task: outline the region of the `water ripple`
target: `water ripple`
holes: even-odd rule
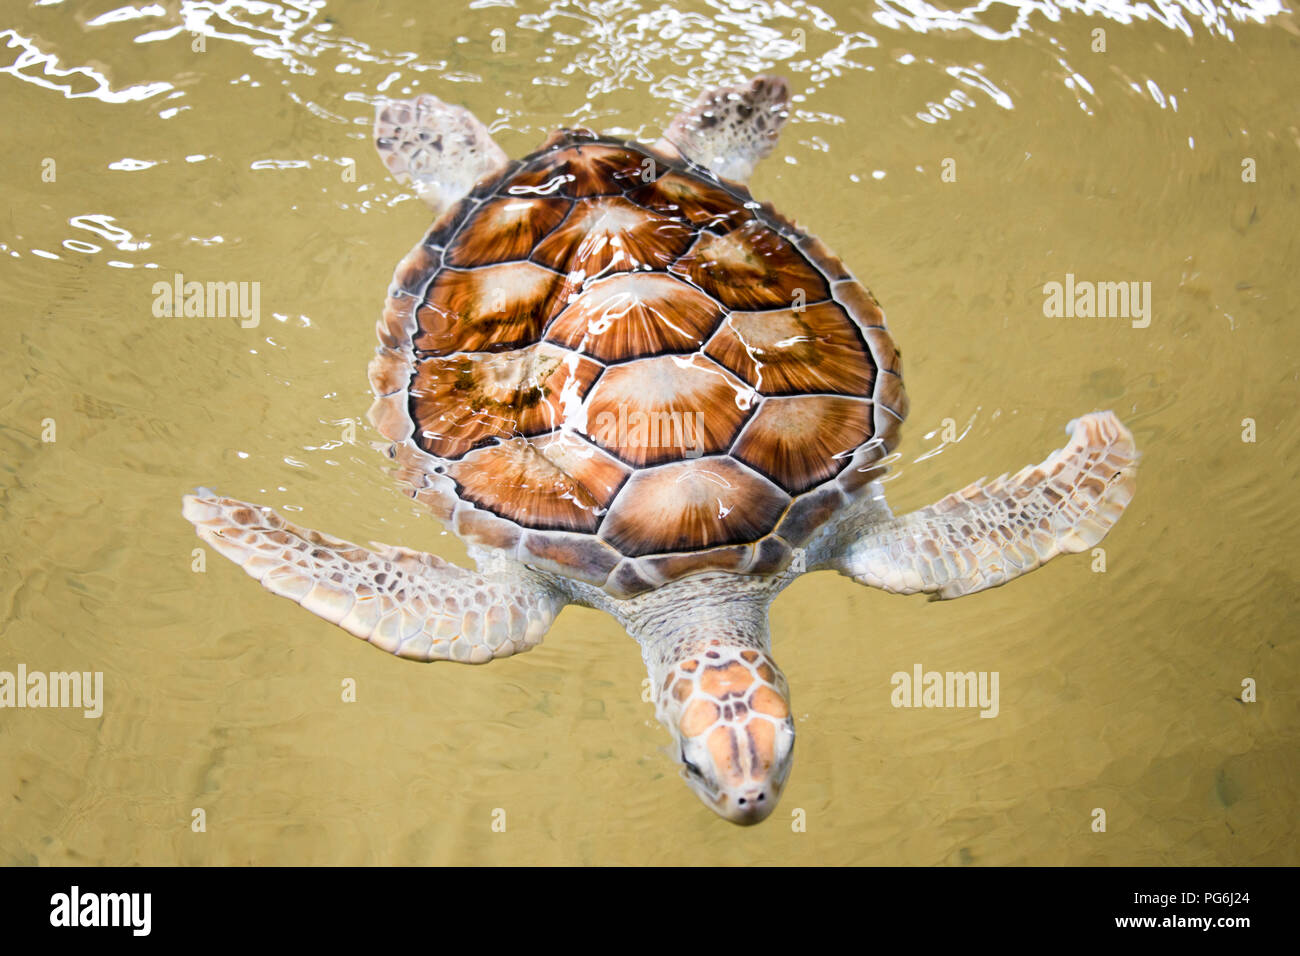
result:
[[[813,89],[848,70],[874,70],[881,40],[865,29],[915,35],[962,32],[987,40],[1015,40],[1027,34],[1049,32],[1069,16],[1118,24],[1152,23],[1193,38],[1196,24],[1211,36],[1233,41],[1233,24],[1262,24],[1285,12],[1280,0],[1142,0],[986,0],[958,9],[943,9],[921,0],[877,0],[873,7],[851,9],[841,16],[803,0],[788,3],[707,1],[704,11],[682,11],[673,3],[650,4],[627,0],[558,0],[519,8],[503,0],[475,0],[465,6],[481,20],[481,35],[449,38],[441,50],[382,49],[339,32],[326,4],[312,0],[184,0],[171,10],[159,4],[123,6],[85,21],[85,39],[103,38],[93,62],[111,62],[143,44],[185,42],[198,54],[213,44],[236,44],[261,60],[277,63],[286,75],[354,74],[365,99],[376,99],[400,82],[407,93],[425,72],[437,73],[443,82],[484,83],[481,68],[521,30],[537,35],[539,42],[528,68],[528,83],[547,86],[579,85],[590,100],[620,89],[635,89],[678,102],[688,102],[700,88],[781,65],[787,72],[805,75]],[[94,98],[114,105],[172,94],[168,100],[185,96],[173,76],[117,87],[94,65],[67,65],[52,44],[9,28],[0,34],[16,58],[0,72],[71,98]],[[1009,107],[1010,99],[969,66],[959,66],[961,82],[983,87],[999,106]],[[292,97],[321,118],[347,122],[345,118],[293,92]],[[1069,90],[1093,92],[1089,81],[1071,68],[1062,79]],[[460,45],[473,47],[479,69],[460,69]],[[508,120],[523,110],[507,106],[501,110]],[[119,41],[122,29],[132,31],[128,45]],[[167,119],[181,109],[174,106],[159,113]]]

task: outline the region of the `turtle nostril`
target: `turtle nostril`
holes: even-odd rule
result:
[[[757,798],[757,802],[761,802],[765,800],[765,795],[764,793],[760,793]]]
[[[742,797],[738,799],[738,804],[742,806],[746,804],[747,800]]]

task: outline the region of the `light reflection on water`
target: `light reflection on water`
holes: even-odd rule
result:
[[[848,70],[870,70],[882,43],[898,43],[899,34],[964,34],[990,41],[1020,40],[1035,33],[1046,37],[1062,67],[1068,51],[1053,34],[1053,25],[1074,17],[1096,25],[1151,23],[1193,38],[1199,30],[1224,43],[1235,39],[1234,24],[1263,24],[1284,12],[1280,0],[1232,3],[1102,0],[1075,2],[986,0],[962,9],[944,9],[916,0],[880,0],[870,9],[853,9],[839,18],[816,4],[707,3],[708,12],[683,11],[675,4],[652,5],[620,0],[605,3],[558,0],[539,13],[521,12],[513,2],[471,2],[489,29],[455,39],[454,56],[431,58],[431,51],[383,49],[344,35],[324,4],[187,0],[171,11],[156,4],[125,6],[85,20],[77,51],[62,49],[11,25],[0,33],[13,58],[0,72],[70,98],[90,97],[111,105],[158,98],[162,118],[174,117],[186,95],[176,82],[158,78],[115,86],[101,67],[74,62],[82,58],[111,66],[146,57],[144,45],[186,42],[198,53],[227,43],[245,47],[249,55],[280,64],[284,74],[311,77],[326,71],[356,77],[357,93],[373,102],[373,94],[410,93],[423,74],[432,73],[443,83],[482,83],[490,72],[461,69],[468,59],[458,46],[494,53],[508,49],[507,30],[532,31],[539,39],[532,85],[578,87],[589,100],[619,89],[645,89],[652,95],[687,102],[703,87],[782,65],[787,72],[806,76],[811,89]],[[292,94],[306,109],[321,118],[346,123],[346,114]],[[1073,70],[1065,81],[1091,91],[1094,83]],[[1012,105],[993,85],[986,89],[1000,105]],[[92,59],[79,49],[87,40],[96,50]],[[232,82],[264,83],[245,74]],[[975,77],[962,73],[962,82],[980,83]]]
[[[700,89],[773,68],[798,77],[790,132],[811,150],[826,150],[826,141],[808,130],[818,125],[843,126],[846,116],[818,107],[818,91],[848,72],[906,68],[949,77],[952,87],[936,91],[913,116],[931,126],[986,104],[1014,110],[1016,100],[980,62],[950,63],[935,46],[929,56],[896,47],[910,34],[968,35],[983,41],[1019,41],[1060,65],[1055,77],[1090,116],[1098,106],[1104,72],[1120,73],[1107,58],[1090,80],[1079,63],[1089,50],[1073,51],[1055,35],[1056,25],[1071,19],[1088,23],[1080,39],[1096,51],[1098,28],[1150,23],[1192,38],[1199,29],[1219,44],[1234,41],[1233,24],[1264,24],[1284,11],[1278,0],[1232,3],[1102,0],[1080,3],[987,0],[955,11],[912,0],[879,0],[874,7],[835,15],[819,5],[707,2],[703,11],[683,11],[675,4],[558,0],[538,12],[526,12],[510,0],[472,1],[475,31],[429,49],[393,49],[351,38],[324,4],[187,0],[171,11],[158,4],[119,7],[81,20],[74,43],[49,42],[37,31],[11,26],[0,30],[12,60],[0,73],[70,99],[92,99],[112,106],[152,100],[158,118],[171,121],[192,107],[183,81],[148,77],[151,45],[187,45],[196,56],[243,47],[248,70],[224,81],[232,85],[279,83],[300,113],[289,120],[295,131],[308,119],[368,128],[375,102],[436,87],[447,99],[456,100],[456,84],[486,85],[501,92],[491,130],[545,135],[554,123],[535,124],[537,87],[564,88],[563,121],[643,138],[655,133],[653,120],[636,121],[610,95],[625,90],[671,101],[656,112],[666,116],[691,101]],[[1122,83],[1160,110],[1179,108],[1177,92],[1165,93],[1156,78],[1123,74],[1105,79]],[[340,157],[319,155],[249,159],[248,168],[261,171],[309,170],[313,161],[342,164]],[[112,171],[141,173],[178,159],[123,157],[107,165]],[[333,100],[322,103],[313,97],[314,77],[330,75],[349,78]],[[105,263],[118,268],[159,268],[159,263],[117,258]],[[120,223],[116,225],[120,249],[144,249]],[[100,252],[74,235],[60,243],[71,252]],[[65,19],[73,12],[56,0],[40,13]],[[524,57],[512,50],[518,36],[535,38]],[[129,84],[110,80],[118,72],[146,74]],[[45,247],[26,250],[43,258],[57,259],[58,251]],[[20,256],[20,243],[6,243],[1,251]],[[185,163],[200,163],[213,157],[199,154],[184,157]],[[497,67],[509,59],[506,89]],[[86,229],[84,214],[70,220],[75,228]]]

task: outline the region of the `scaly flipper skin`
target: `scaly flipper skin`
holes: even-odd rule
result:
[[[448,563],[435,556],[398,547],[379,546],[375,551],[293,525],[269,510],[202,490],[184,497],[183,516],[194,524],[200,538],[241,567],[271,592],[288,598],[326,620],[392,654],[423,662],[446,660],[477,664],[529,650],[538,644],[567,599],[538,576],[517,568],[504,575],[475,573]]]
[[[901,594],[928,592],[936,599],[950,599],[1000,585],[1039,567],[1058,554],[1080,552],[1096,545],[1118,520],[1135,491],[1137,455],[1132,435],[1111,411],[1087,414],[1069,424],[1070,442],[1041,463],[987,483],[977,482],[927,507],[889,522],[849,546],[831,566],[860,583]]]
[[[759,76],[741,86],[714,88],[703,93],[692,106],[675,117],[657,146],[663,148],[670,146],[685,157],[711,170],[720,178],[742,183],[747,182],[756,164],[773,150],[780,132],[789,115],[788,106],[789,90],[785,79],[775,76]]]
[[[507,155],[492,139],[486,127],[465,108],[446,104],[428,93],[407,101],[392,101],[380,105],[377,110],[374,132],[376,146],[386,166],[399,182],[411,185],[439,216],[470,192],[480,180],[505,168],[509,161]]]

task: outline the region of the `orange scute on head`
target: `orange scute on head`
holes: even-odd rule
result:
[[[728,727],[718,727],[710,733],[707,742],[714,767],[723,775],[725,783],[733,786],[741,784],[745,778],[740,763],[734,731]]]
[[[723,699],[729,695],[742,696],[753,682],[753,676],[750,671],[738,662],[733,661],[725,665],[716,665],[708,667],[700,678],[701,689],[717,699]]]
[[[706,700],[697,699],[688,706],[680,722],[680,727],[683,734],[688,737],[697,736],[718,720],[719,711],[716,705]]]
[[[759,719],[751,719],[746,726],[753,758],[752,775],[766,775],[775,762],[775,725],[767,720]]]
[[[673,696],[678,701],[684,701],[692,693],[692,685],[689,681],[683,680],[679,680],[673,688]]]
[[[773,669],[768,663],[765,662],[757,668],[757,672],[760,679],[769,684],[775,684],[775,673]]]
[[[784,719],[789,715],[789,709],[787,703],[777,692],[766,686],[759,686],[755,691],[750,701],[750,707],[754,710],[777,719]]]

